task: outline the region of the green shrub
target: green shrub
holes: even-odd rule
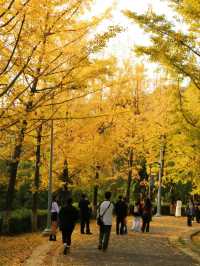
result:
[[[32,230],[32,211],[29,209],[19,209],[12,212],[9,225],[11,235],[12,234],[18,234],[22,233],[31,232]],[[47,211],[45,210],[39,210],[38,213],[38,230],[41,230],[45,228],[47,219]],[[2,231],[2,212],[0,215],[0,234]]]
[[[170,215],[170,205],[169,204],[167,205],[168,204],[163,204],[161,207],[161,214],[164,215]],[[181,215],[183,216],[187,215],[185,213],[185,206],[182,206],[181,211]],[[154,206],[153,210],[154,208],[154,214],[156,214],[156,212],[157,206]]]

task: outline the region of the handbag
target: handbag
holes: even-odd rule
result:
[[[103,218],[102,220],[103,217],[99,215],[97,218],[97,225],[101,226],[105,223],[103,223]]]
[[[97,221],[97,225],[102,226],[104,225],[103,218],[103,217],[109,208],[111,204],[111,201],[109,205],[103,213],[101,216],[100,213],[98,214]],[[100,204],[99,209],[100,211],[100,208],[101,204]]]

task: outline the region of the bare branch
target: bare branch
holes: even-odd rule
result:
[[[9,5],[5,10],[6,11],[4,11],[0,14],[0,18],[2,18],[11,8],[15,1],[16,0],[11,0],[10,4]]]
[[[7,64],[6,65],[0,73],[1,76],[4,72],[5,72],[9,65],[14,55],[16,49],[19,42],[22,30],[25,20],[25,16],[24,14],[23,18],[20,28],[19,33],[18,33],[16,41],[13,49],[9,59],[8,60]]]
[[[29,55],[25,64],[24,65],[12,80],[8,86],[7,84],[7,88],[4,91],[0,93],[0,97],[1,97],[9,91],[14,85],[17,80],[21,75],[24,71],[27,66],[32,58],[33,53],[34,53],[37,48],[38,45],[34,46],[32,50],[30,55]]]

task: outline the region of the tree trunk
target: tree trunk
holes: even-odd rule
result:
[[[128,204],[130,200],[130,191],[132,179],[132,174],[133,158],[133,150],[132,147],[130,151],[129,164],[128,178],[127,183],[127,190],[126,197]]]
[[[9,163],[8,164],[8,179],[9,179],[8,183],[8,187],[6,195],[6,199],[5,212],[3,218],[3,224],[2,229],[3,233],[9,233],[9,223],[12,206],[13,201],[14,197],[14,193],[16,180],[18,166],[20,159],[22,148],[23,143],[24,139],[24,134],[26,129],[27,123],[25,119],[22,124],[22,126],[19,132],[19,133],[16,145],[15,145],[13,157]]]
[[[37,218],[38,200],[38,194],[40,182],[40,170],[41,152],[40,154],[41,146],[41,140],[42,126],[41,124],[37,130],[37,137],[36,152],[35,157],[36,155],[35,167],[34,184],[33,200],[32,211],[32,231],[37,231]]]
[[[93,199],[93,208],[94,216],[96,217],[97,212],[97,208],[98,196],[98,185],[96,185],[94,186]],[[96,171],[95,180],[97,181],[99,177],[99,173],[100,172]]]
[[[61,206],[65,206],[67,204],[67,200],[71,197],[72,197],[72,193],[69,189],[68,187],[70,183],[72,183],[69,175],[68,162],[66,158],[64,161],[64,165],[62,175],[61,173],[61,178],[60,178],[62,182],[64,182],[63,188],[62,189],[58,191],[58,194],[59,202]]]
[[[6,202],[5,213],[3,217],[3,228],[2,232],[9,233],[9,223],[11,210],[14,197],[14,192],[17,174],[18,165],[20,160],[21,152],[24,139],[25,129],[26,131],[27,125],[27,121],[23,120],[21,129],[20,130],[18,137],[17,143],[15,147],[14,152],[13,158],[9,164],[8,169],[9,167],[9,174],[8,178],[9,180],[7,193],[6,198]],[[39,80],[38,77],[40,73],[42,61],[43,61],[43,57],[45,48],[46,40],[46,35],[44,35],[43,46],[43,51],[40,57],[39,58],[39,65],[36,71],[37,75],[34,77],[32,86],[31,87],[31,93],[29,97],[29,99],[25,106],[25,110],[26,114],[27,114],[32,111],[33,97],[36,91],[37,85]]]

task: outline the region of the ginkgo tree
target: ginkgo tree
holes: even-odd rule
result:
[[[151,10],[150,10],[145,14],[139,14],[129,11],[124,11],[124,14],[143,28],[145,32],[150,33],[151,45],[147,46],[138,46],[134,49],[138,55],[147,55],[152,60],[160,63],[171,71],[177,76],[177,79],[189,79],[199,91],[200,87],[200,80],[199,73],[200,69],[199,64],[200,55],[199,42],[199,18],[200,4],[198,0],[179,0],[181,1],[167,0],[168,3],[175,13],[176,17],[176,21],[173,22],[168,20],[165,15],[158,15]],[[199,121],[194,121],[191,113],[191,117],[187,115],[184,116],[188,123],[199,128]],[[184,26],[185,27],[176,27],[175,22]],[[180,98],[182,93],[180,90]]]
[[[8,188],[6,202],[6,213],[4,223],[8,224],[9,214],[11,209],[13,198],[18,166],[23,147],[24,137],[29,133],[41,126],[41,121],[48,121],[59,109],[59,104],[54,103],[55,107],[53,113],[48,114],[53,99],[61,102],[66,100],[79,92],[87,92],[87,82],[91,79],[97,78],[107,72],[106,66],[99,61],[92,60],[90,56],[97,52],[105,46],[108,39],[115,36],[120,31],[119,27],[110,27],[106,32],[88,37],[89,33],[108,15],[107,12],[98,18],[94,17],[91,21],[84,21],[81,16],[93,1],[71,1],[66,5],[65,1],[40,1],[40,2],[32,0],[20,9],[20,16],[24,17],[23,24],[23,28],[21,27],[20,37],[13,54],[9,60],[12,67],[9,72],[10,77],[5,85],[3,104],[1,110],[1,130],[7,133],[12,131],[15,136],[15,145],[12,160],[8,161]],[[21,74],[10,87],[9,83],[13,79],[12,69],[16,69]],[[14,12],[18,12],[19,5],[17,3],[11,7],[15,8]],[[14,31],[11,39],[16,37]],[[45,109],[44,104],[49,104]],[[44,118],[44,111],[47,115]],[[2,82],[6,81],[2,77]],[[5,88],[9,86],[9,91]]]
[[[170,175],[174,181],[179,180],[183,182],[191,181],[197,192],[199,186],[198,181],[199,173],[196,167],[197,159],[199,155],[197,151],[200,125],[199,114],[199,90],[200,86],[199,71],[199,59],[200,55],[199,44],[199,17],[200,3],[196,0],[192,1],[184,0],[179,1],[169,0],[166,1],[175,13],[174,20],[170,20],[164,15],[157,15],[154,11],[149,9],[146,14],[139,14],[128,10],[123,12],[131,20],[139,24],[150,37],[151,44],[147,46],[137,46],[135,49],[137,55],[145,55],[151,60],[155,62],[159,62],[171,75],[169,80],[173,80],[173,86],[171,92],[172,96],[166,94],[164,97],[171,104],[170,108],[163,113],[166,117],[163,129],[167,132],[171,154],[170,159],[176,161]],[[184,27],[176,27],[181,24]],[[155,110],[159,110],[157,105]],[[192,156],[193,162],[190,161]]]

